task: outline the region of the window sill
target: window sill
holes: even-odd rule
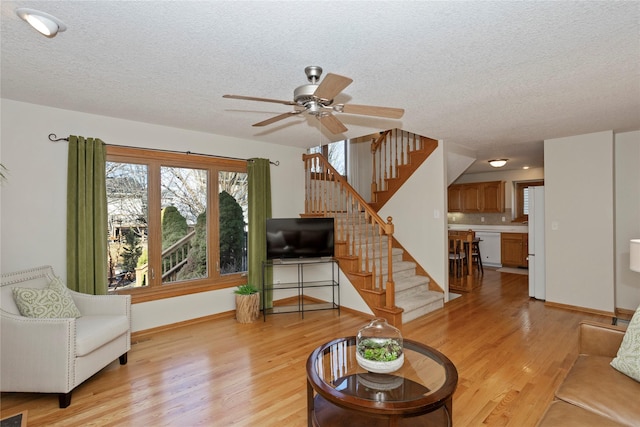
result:
[[[215,282],[207,281],[190,282],[182,283],[158,285],[149,287],[117,291],[112,294],[125,295],[132,295],[132,304],[141,303],[192,294],[236,287],[247,282],[246,275],[239,275],[239,274]]]
[[[514,223],[519,223],[524,224],[528,222],[528,215],[526,215],[524,216],[518,217],[512,220],[511,222]]]

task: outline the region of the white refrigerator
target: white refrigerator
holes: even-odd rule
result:
[[[545,300],[545,229],[544,186],[528,187],[528,246],[529,296],[541,300]]]

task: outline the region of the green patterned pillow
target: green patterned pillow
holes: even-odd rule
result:
[[[25,317],[42,318],[76,318],[81,316],[66,286],[56,277],[45,289],[23,288],[12,288],[13,296],[20,313]]]
[[[640,382],[640,305],[632,317],[616,357],[612,360],[611,364],[615,369],[632,378]]]

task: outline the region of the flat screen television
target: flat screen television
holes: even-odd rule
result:
[[[334,218],[273,218],[266,221],[267,259],[273,260],[280,259],[311,258],[334,257]]]

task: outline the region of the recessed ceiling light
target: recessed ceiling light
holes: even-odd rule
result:
[[[531,167],[527,166],[523,166],[523,168],[521,169],[527,170]]]
[[[34,28],[42,34],[50,38],[55,37],[58,32],[62,32],[66,30],[66,25],[56,17],[34,9],[24,8],[16,8],[16,13],[19,17],[27,22]]]
[[[503,167],[507,163],[508,159],[494,159],[488,161],[491,166],[497,168]]]

